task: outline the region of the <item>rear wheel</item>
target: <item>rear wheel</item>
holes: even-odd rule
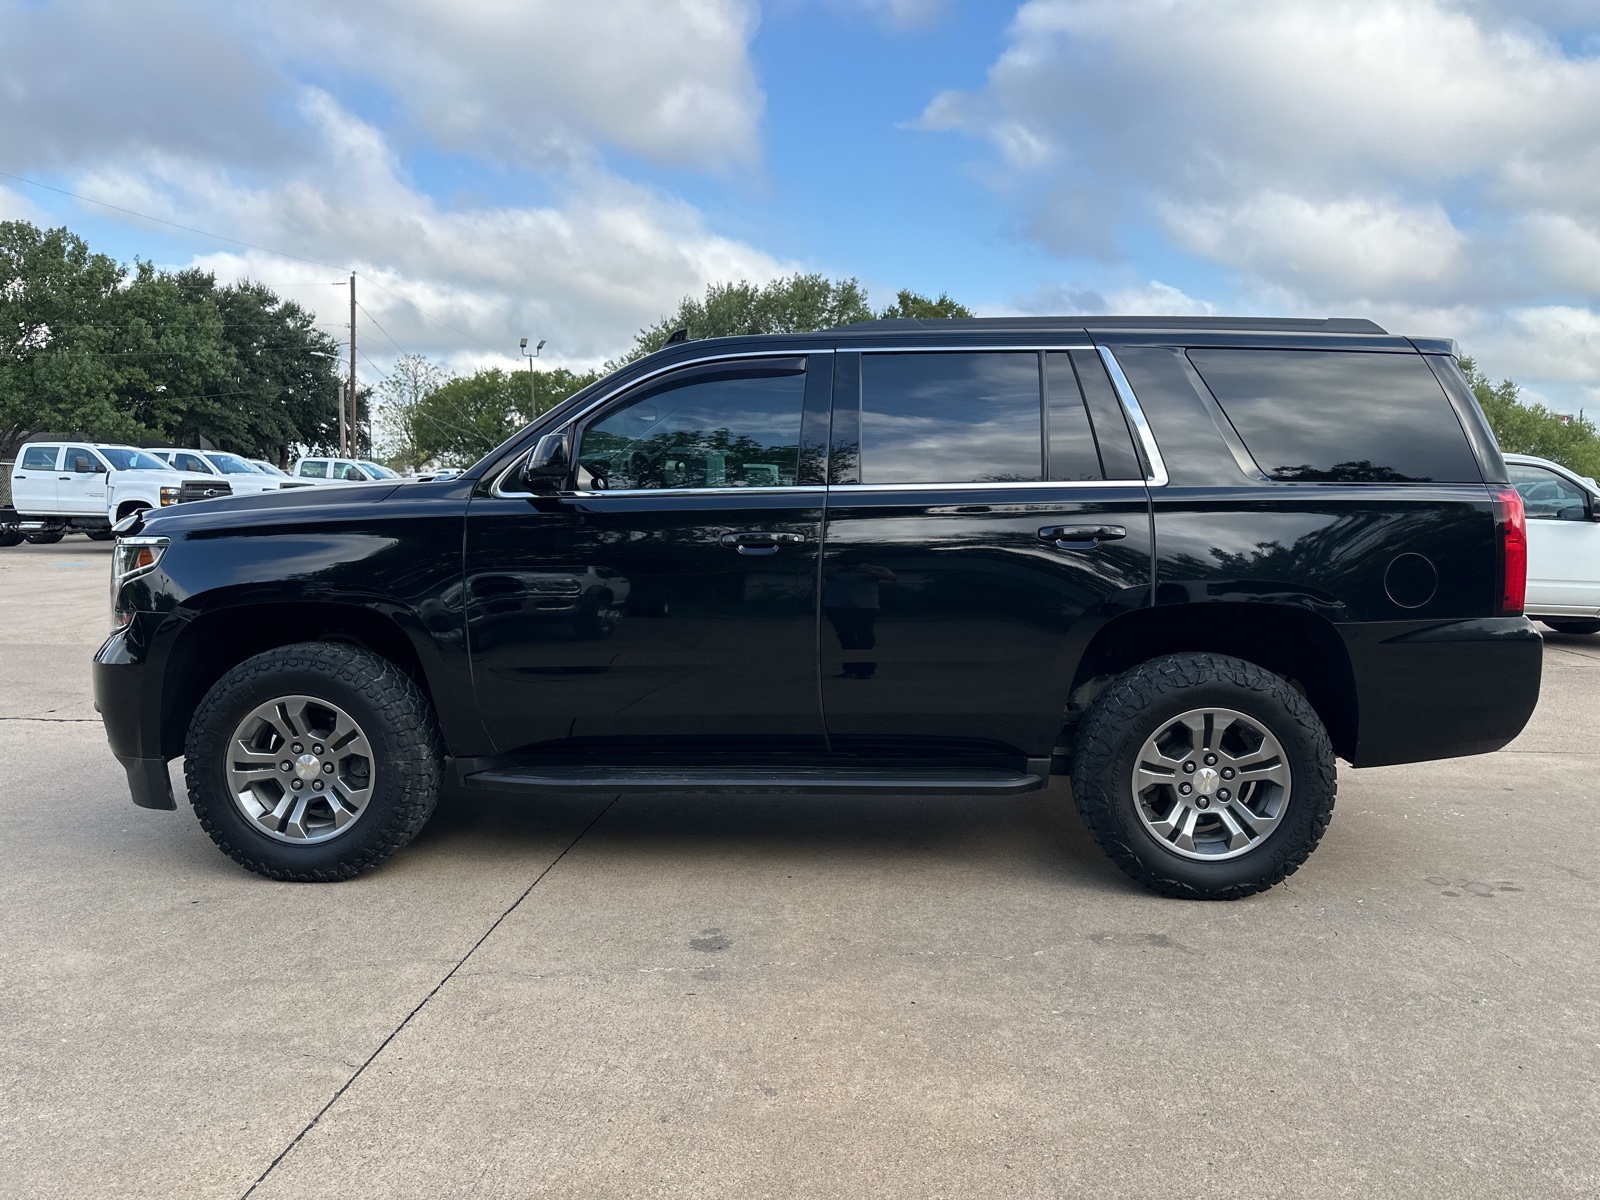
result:
[[[219,679],[197,709],[185,743],[185,771],[191,803],[209,835],[225,853],[250,870],[279,880],[328,881],[352,877],[397,852],[425,825],[437,802],[442,750],[432,710],[414,683],[392,663],[363,649],[342,644],[308,643],[276,649],[247,660]]]
[[[23,534],[19,529],[12,528],[0,528],[0,547],[10,547],[20,544],[23,540]]]
[[[1296,871],[1316,846],[1331,817],[1336,787],[1333,751],[1325,730],[1307,701],[1278,676],[1242,659],[1190,652],[1151,660],[1120,676],[1102,691],[1077,730],[1071,773],[1075,800],[1093,838],[1125,873],[1159,895],[1201,899],[1236,899],[1267,889]]]
[[[60,531],[50,532],[30,533],[25,535],[27,543],[38,545],[49,545],[58,543],[64,538],[64,532]]]
[[[1546,618],[1539,618],[1543,623],[1552,629],[1563,634],[1584,635],[1600,632],[1600,620],[1592,619]]]

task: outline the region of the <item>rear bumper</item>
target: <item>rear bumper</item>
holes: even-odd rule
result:
[[[1502,748],[1520,734],[1537,704],[1542,670],[1543,639],[1526,616],[1458,621],[1395,633],[1392,626],[1374,625],[1347,627],[1344,631],[1357,685],[1360,718],[1354,766],[1376,766],[1486,753]]]
[[[174,809],[175,804],[160,743],[160,684],[151,677],[160,674],[147,663],[136,645],[129,642],[131,627],[112,634],[96,653],[92,669],[95,703],[103,721],[112,752],[126,772],[134,804],[145,808]]]

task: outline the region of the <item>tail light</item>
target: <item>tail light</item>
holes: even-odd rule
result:
[[[1524,507],[1520,493],[1514,487],[1504,486],[1494,490],[1497,525],[1501,546],[1499,613],[1503,615],[1520,615],[1525,607],[1527,563],[1527,540]]]

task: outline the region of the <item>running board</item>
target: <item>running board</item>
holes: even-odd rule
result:
[[[465,775],[461,781],[468,786],[533,791],[545,794],[710,794],[725,793],[788,794],[842,794],[887,793],[906,795],[1011,795],[1044,788],[1046,779],[1038,774],[1000,769],[979,769],[956,771],[922,771],[902,769],[820,768],[675,768],[583,766],[541,766],[484,770]]]

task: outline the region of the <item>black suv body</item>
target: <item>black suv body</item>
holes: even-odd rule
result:
[[[1236,897],[1272,884],[1303,862],[1332,813],[1334,755],[1362,767],[1494,751],[1519,733],[1537,701],[1542,642],[1520,610],[1524,556],[1520,501],[1447,341],[1391,336],[1368,321],[1065,318],[871,323],[811,334],[679,342],[592,385],[451,481],[314,489],[186,506],[122,527],[113,590],[118,629],[96,655],[96,699],[138,805],[174,808],[165,763],[185,755],[191,801],[215,839],[240,862],[277,878],[349,876],[401,846],[431,813],[443,771],[467,783],[543,793],[684,791],[1017,792],[1066,771],[1091,832],[1130,875],[1168,895]]]

